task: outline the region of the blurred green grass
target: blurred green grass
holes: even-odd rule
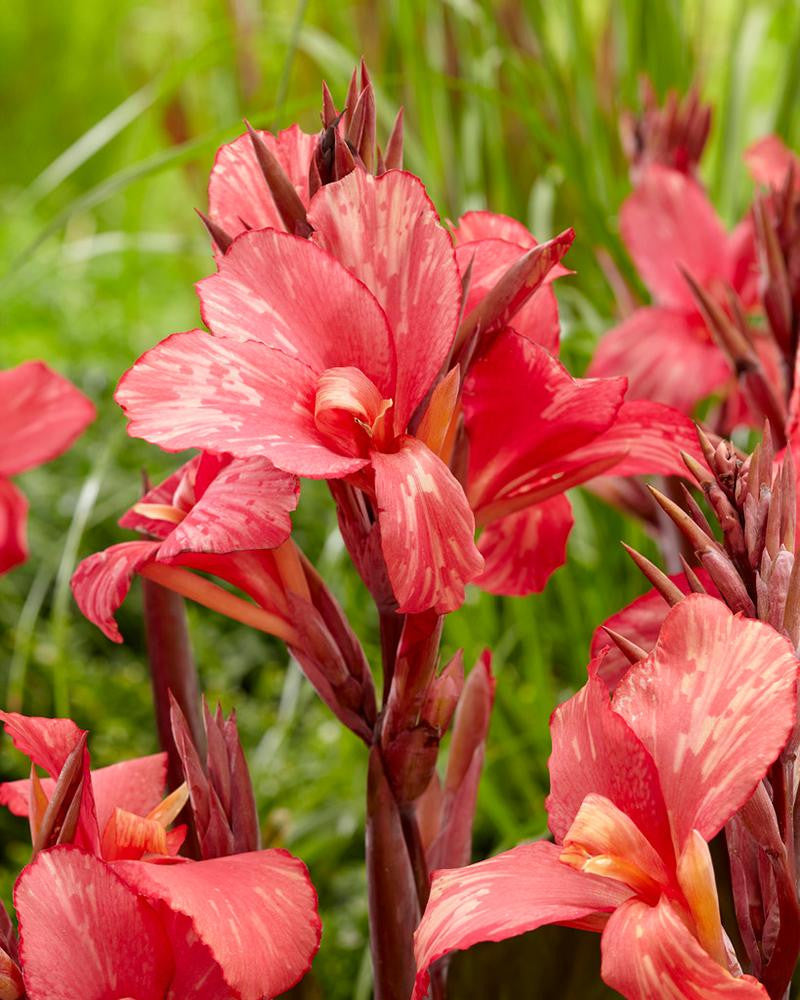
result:
[[[205,181],[217,145],[240,133],[242,116],[266,127],[317,127],[320,79],[325,77],[341,103],[354,61],[365,54],[379,92],[384,135],[398,104],[406,106],[407,166],[421,175],[444,216],[484,206],[523,218],[541,239],[571,224],[578,233],[569,261],[578,276],[560,283],[566,364],[581,373],[599,336],[613,321],[614,301],[595,255],[603,247],[628,279],[636,281],[616,231],[616,212],[629,187],[617,132],[619,111],[636,105],[637,79],[645,71],[660,91],[698,79],[716,114],[703,176],[729,224],[744,210],[750,188],[739,156],[746,143],[775,128],[797,147],[800,137],[796,106],[800,57],[800,10],[792,0],[570,0],[564,3],[471,0],[289,4],[243,0],[84,1],[72,5],[43,0],[35,5],[6,5],[0,15],[0,144],[0,321],[3,330],[2,367],[39,356],[72,377],[99,405],[99,419],[70,454],[21,478],[31,502],[32,559],[0,582],[0,702],[36,715],[67,711],[92,733],[97,763],[154,750],[138,591],[119,615],[126,645],[115,647],[78,616],[66,586],[76,559],[125,537],[114,520],[135,499],[142,466],[156,479],[173,468],[176,460],[127,437],[111,396],[116,379],[138,354],[165,335],[200,323],[192,283],[213,269],[206,240],[191,208],[205,206]],[[267,834],[306,859],[320,892],[326,934],[315,971],[328,997],[368,996],[362,858],[364,753],[356,740],[341,732],[278,645],[197,608],[188,609],[202,680],[210,696],[237,708]],[[618,546],[619,537],[653,552],[639,527],[588,496],[578,493],[569,561],[540,596],[514,601],[471,593],[466,607],[447,622],[444,653],[463,645],[470,663],[487,644],[495,651],[498,692],[476,825],[476,857],[543,833],[549,713],[581,682],[594,625],[644,588]],[[296,519],[298,537],[331,582],[376,661],[376,624],[363,589],[345,560],[325,490],[306,485]],[[27,856],[25,825],[1,818],[3,897]],[[21,761],[4,742],[0,754],[3,773],[22,774]]]

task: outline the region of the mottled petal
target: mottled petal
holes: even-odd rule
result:
[[[521,222],[506,215],[483,210],[473,210],[462,215],[455,226],[451,227],[454,242],[457,247],[470,242],[491,239],[503,240],[528,250],[536,244],[536,240],[530,232]]]
[[[712,205],[701,186],[686,174],[653,163],[644,171],[639,182],[620,210],[620,229],[622,237],[643,279],[656,301],[663,305],[693,309],[693,297],[678,267],[688,270],[702,286],[716,276],[722,276],[726,235]]]
[[[169,559],[184,551],[222,553],[244,550],[269,549],[279,546],[291,534],[290,512],[296,508],[299,494],[299,485],[295,476],[278,469],[266,459],[256,457],[249,459],[235,459],[221,469],[213,479],[185,518],[167,537],[159,552],[159,559]]]
[[[520,846],[490,859],[464,868],[434,872],[428,905],[414,937],[414,948],[418,971],[413,1000],[423,1000],[428,986],[428,969],[433,962],[452,951],[467,949],[480,942],[505,940],[548,924],[579,925],[595,914],[609,914],[631,894],[627,888],[614,881],[580,873],[559,861],[560,849],[547,841]]]
[[[283,230],[283,222],[257,160],[249,134],[243,134],[232,142],[221,146],[217,152],[209,180],[208,195],[210,217],[232,238],[247,229],[273,228]],[[276,158],[294,186],[303,204],[308,204],[308,187],[309,167],[318,136],[303,132],[296,124],[274,135],[266,131],[255,130],[257,134]]]
[[[328,250],[371,290],[387,315],[392,331],[397,357],[397,383],[394,397],[396,432],[402,432],[443,365],[454,338],[459,315],[461,286],[451,241],[419,179],[409,173],[393,170],[377,178],[357,169],[337,183],[323,186],[313,197],[307,218],[315,230],[311,239]]]
[[[485,560],[484,571],[475,582],[486,591],[495,594],[521,596],[542,591],[550,577],[565,561],[567,540],[573,525],[572,507],[565,495],[556,495],[549,499],[495,521],[484,530],[479,538],[478,547]]]
[[[227,981],[244,1000],[259,1000],[280,995],[297,982],[308,970],[319,946],[321,926],[317,911],[316,895],[304,864],[282,849],[241,854],[189,864],[144,864],[137,862],[119,862],[113,866],[123,879],[151,902],[162,901],[171,910],[191,918],[197,935],[211,950]]]
[[[81,562],[73,575],[71,583],[74,598],[84,616],[99,628],[111,640],[120,643],[124,641],[113,616],[126,597],[134,576],[141,568],[154,559],[160,546],[159,542],[135,541],[118,544],[91,556]]]
[[[652,1000],[656,997],[695,1000],[722,1000],[730,997],[739,1000],[767,1000],[766,989],[750,976],[736,978],[710,957],[688,930],[676,911],[666,898],[662,897],[654,908],[636,898],[624,904],[610,917],[602,936],[602,979],[629,1000]]]
[[[655,759],[676,845],[681,845],[694,828],[709,842],[750,795],[784,745],[795,720],[798,663],[787,640],[765,624],[733,615],[721,601],[704,595],[690,595],[668,613],[654,650],[627,673],[616,690],[613,709],[630,725]]]
[[[220,264],[218,273],[198,283],[202,317],[215,336],[245,341],[254,339],[299,360],[319,374],[326,368],[353,366],[365,372],[387,398],[393,395],[395,380],[395,355],[391,332],[385,314],[370,291],[325,250],[306,239],[273,230],[264,230],[242,234],[233,244]]]
[[[551,792],[546,801],[550,827],[558,843],[563,841],[587,795],[595,793],[608,799],[631,819],[665,859],[671,852],[669,824],[656,766],[645,747],[625,720],[612,709],[607,688],[597,675],[597,663],[589,665],[589,681],[579,692],[556,709],[551,720],[552,753],[549,761]]]
[[[570,462],[570,454],[590,443],[613,424],[623,400],[625,379],[573,379],[563,366],[539,345],[507,329],[472,367],[464,385],[463,403],[469,447],[468,493],[476,511],[504,495],[556,486],[557,493],[596,473],[591,468]]]
[[[418,613],[433,607],[440,615],[451,611],[463,604],[465,584],[475,579],[483,568],[483,560],[474,543],[474,518],[461,486],[441,459],[415,438],[405,436],[396,452],[372,454],[382,549],[394,593],[402,613]]]
[[[10,480],[0,477],[0,575],[24,562],[28,554],[26,534],[28,504],[25,497]]]
[[[0,477],[16,474],[48,461],[65,451],[92,420],[95,414],[94,405],[66,379],[52,371],[43,362],[31,361],[0,373]]]
[[[197,331],[173,335],[145,354],[121,379],[115,398],[130,419],[129,434],[144,438],[171,452],[193,447],[229,452],[241,458],[265,456],[289,472],[312,477],[337,478],[356,471],[366,465],[366,460],[343,455],[330,449],[314,423],[314,404],[317,376],[305,363],[255,341],[234,342]]]
[[[194,483],[198,468],[203,456],[196,455],[156,486],[150,489],[143,495],[138,503],[162,506],[174,506],[176,492],[184,483]],[[166,538],[174,528],[174,523],[162,519],[145,516],[137,512],[134,506],[123,515],[118,522],[121,527],[156,536],[159,540]]]
[[[725,357],[708,335],[703,324],[695,310],[643,307],[635,311],[625,320],[602,337],[587,374],[594,377],[625,375],[628,379],[628,398],[656,401],[670,405],[685,413],[691,413],[696,404],[722,386],[733,374]]]
[[[470,279],[464,311],[466,317],[476,307],[516,261],[524,254],[525,250],[518,245],[497,239],[485,239],[478,242],[468,243],[457,247],[456,258],[462,277],[470,267]],[[554,355],[558,355],[560,329],[557,302],[550,283],[555,275],[555,267],[545,279],[546,283],[535,292],[514,315],[511,322],[515,331],[521,335],[540,344]]]
[[[20,926],[20,953],[29,1000],[99,1000],[107,998],[134,998],[138,1000],[163,1000],[171,981],[169,948],[161,923],[152,908],[127,887],[103,861],[69,846],[41,852],[23,871],[15,887],[14,899]]]

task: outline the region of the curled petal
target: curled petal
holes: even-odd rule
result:
[[[178,451],[188,447],[200,447],[212,451],[225,451],[242,458],[264,456],[288,471],[312,477],[333,478],[353,473],[365,465],[367,460],[342,455],[330,448],[314,423],[314,404],[317,376],[305,363],[255,341],[236,342],[195,332],[173,335],[142,356],[120,381],[115,398],[130,419],[129,433],[160,445],[165,450]]]
[[[679,269],[679,265],[690,272],[701,286],[706,286],[716,276],[723,277],[726,235],[707,196],[697,182],[685,174],[653,163],[646,169],[639,182],[620,210],[620,232],[637,268],[656,301],[663,305],[694,310],[692,294]]]
[[[457,247],[470,242],[491,239],[503,240],[528,250],[536,244],[536,240],[526,227],[517,220],[503,214],[482,210],[475,210],[463,214],[452,229],[453,240]]]
[[[160,546],[159,542],[136,541],[117,544],[82,561],[73,575],[71,583],[74,598],[84,616],[99,628],[112,641],[122,643],[122,636],[114,618],[115,613],[126,597],[135,574],[147,564],[154,560]]]
[[[657,767],[676,843],[681,846],[694,828],[709,842],[749,797],[786,742],[796,715],[797,661],[787,639],[765,624],[733,615],[722,602],[706,595],[690,595],[668,612],[655,647],[648,657],[631,667],[614,694],[614,711],[624,718],[651,753]]]
[[[404,437],[397,452],[372,454],[382,548],[392,587],[402,613],[416,613],[432,608],[439,614],[445,614],[463,604],[465,584],[475,579],[483,568],[483,560],[474,543],[474,518],[461,486],[444,463],[416,438]]]
[[[454,950],[462,950],[484,941],[500,941],[535,929],[546,924],[589,925],[596,914],[609,914],[630,895],[630,891],[619,883],[578,872],[559,861],[560,849],[547,841],[518,847],[485,861],[463,868],[434,872],[429,903],[414,937],[414,948],[418,971],[413,1000],[423,1000],[428,984],[428,969],[433,962]]]
[[[475,582],[485,590],[494,594],[521,596],[542,591],[550,577],[565,561],[567,540],[573,525],[572,507],[566,496],[556,495],[542,502],[497,520],[486,527],[479,538],[478,547],[485,560],[484,571]]]
[[[218,149],[209,180],[208,198],[210,216],[232,238],[247,229],[260,229],[269,227],[282,230],[284,225],[255,154],[252,141],[247,133]],[[278,161],[295,188],[303,204],[308,204],[308,187],[309,167],[318,136],[303,132],[296,124],[276,134],[258,130],[257,134]]]
[[[159,919],[153,909],[137,896],[102,860],[71,847],[58,847],[42,852],[23,871],[15,887],[14,899],[20,926],[20,953],[29,1000],[73,1000],[77,997],[134,997],[138,1000],[163,1000],[172,979],[169,946]]]
[[[356,169],[338,183],[323,186],[313,197],[307,218],[315,230],[311,239],[329,251],[371,290],[389,319],[397,355],[397,383],[394,398],[396,431],[402,432],[444,363],[454,337],[460,309],[461,287],[452,245],[420,180],[407,172],[392,170],[377,178]],[[362,369],[372,377],[370,368]]]
[[[687,1000],[720,1000],[731,997],[740,1000],[767,1000],[766,989],[750,976],[736,978],[710,957],[688,930],[677,912],[666,898],[662,897],[654,907],[635,899],[624,904],[610,917],[602,936],[602,976],[605,982],[629,1000],[651,1000],[655,997],[681,997]]]
[[[174,507],[176,502],[176,493],[184,493],[188,485],[195,483],[198,468],[204,456],[196,455],[177,469],[158,485],[150,489],[141,497],[140,504],[155,507]],[[174,523],[162,518],[149,517],[138,512],[136,504],[123,515],[118,522],[121,527],[137,531],[163,539],[174,530]],[[195,491],[191,489],[192,500]]]
[[[40,361],[29,361],[11,369],[0,371],[0,425],[3,431],[0,441],[0,477],[16,474],[48,461],[65,451],[92,420],[95,414],[94,405],[66,379],[52,371]]]
[[[719,388],[732,377],[732,370],[725,357],[708,335],[696,310],[644,307],[634,311],[629,317],[602,337],[587,374],[593,377],[627,376],[630,398],[659,402],[673,406],[684,413],[690,413],[696,404]]]
[[[243,1000],[261,1000],[262,996],[275,997],[289,989],[307,972],[319,946],[321,929],[315,892],[304,864],[284,850],[267,850],[184,864],[145,864],[130,861],[114,863],[114,869],[126,883],[154,904],[161,902],[170,910],[190,918],[197,936],[208,946],[229,984]],[[186,975],[189,970],[180,967],[181,954],[176,947],[177,976]]]
[[[371,292],[331,255],[309,240],[273,230],[263,230],[242,234],[228,250],[216,273],[198,284],[203,319],[216,336],[246,341],[256,340],[298,359],[318,373],[327,368],[354,366],[366,373],[386,397],[393,396],[395,377],[395,350],[386,316]]]
[[[0,477],[0,575],[25,561],[28,553],[26,537],[26,528],[28,505],[26,498],[14,485],[10,480]]]
[[[188,514],[166,538],[159,552],[159,559],[169,559],[187,551],[216,553],[275,548],[288,538],[291,531],[290,512],[296,508],[299,494],[299,485],[295,476],[278,469],[267,459],[258,457],[247,459],[234,459],[217,473]]]

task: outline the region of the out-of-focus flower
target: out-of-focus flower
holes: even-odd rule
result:
[[[448,952],[487,940],[501,940],[553,922],[602,932],[602,978],[630,1000],[645,1000],[669,990],[680,995],[767,998],[763,986],[742,973],[721,923],[708,843],[750,796],[785,743],[795,722],[798,664],[786,640],[768,626],[734,616],[721,602],[703,595],[691,595],[670,611],[652,654],[629,670],[611,699],[593,661],[586,687],[555,711],[552,722],[551,793],[548,802],[549,823],[556,842],[521,846],[477,865],[434,874],[429,905],[414,939],[419,972],[415,997],[424,997],[429,966]]]
[[[160,803],[165,773],[164,754],[90,771],[85,733],[68,719],[39,719],[2,712],[2,719],[16,746],[32,760],[31,780],[0,785],[1,800],[17,813],[25,800],[32,827],[35,856],[17,880],[14,896],[20,932],[18,965],[29,1000],[116,997],[162,1000],[166,997],[254,1000],[284,992],[306,973],[319,945],[320,929],[315,893],[304,864],[283,850],[253,851],[196,863],[174,856],[184,833],[166,831],[187,798],[186,785]],[[36,765],[49,772],[49,779],[38,779]]]
[[[0,371],[0,573],[6,572],[27,558],[26,530],[27,500],[8,478],[55,458],[68,448],[94,417],[95,411],[91,402],[67,380],[52,371],[43,362],[31,361],[10,369]]]
[[[753,178],[759,183],[771,189],[781,189],[786,181],[788,172],[792,171],[792,180],[794,187],[800,188],[800,160],[777,135],[768,135],[753,143],[744,153],[745,162]]]

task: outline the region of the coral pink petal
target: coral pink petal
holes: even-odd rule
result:
[[[165,794],[167,761],[166,753],[160,753],[124,761],[91,771],[91,777],[99,829],[103,830],[116,807],[143,817],[160,803]]]
[[[277,228],[281,230],[285,227],[257,160],[251,139],[247,133],[218,149],[209,180],[208,195],[210,217],[233,238],[247,229]],[[303,132],[296,124],[276,135],[256,129],[259,136],[278,161],[293,184],[303,204],[308,204],[308,187],[309,167],[318,136]]]
[[[328,368],[353,366],[366,373],[387,399],[392,397],[395,385],[395,350],[386,316],[371,292],[333,257],[310,240],[270,229],[242,234],[232,245],[220,263],[218,272],[197,284],[203,319],[215,336],[246,341],[257,340],[301,361],[318,374]]]
[[[753,179],[762,185],[774,188],[781,188],[784,183],[788,169],[793,163],[795,168],[794,181],[796,186],[800,186],[800,161],[777,135],[770,134],[755,142],[745,151],[744,160]]]
[[[652,589],[636,599],[624,608],[607,619],[603,625],[627,638],[647,652],[651,651],[657,640],[659,632],[670,608],[667,602],[656,590]],[[612,693],[630,666],[630,662],[612,641],[602,626],[598,626],[593,635],[590,654],[594,659],[604,650],[607,650],[598,668],[598,673]],[[696,569],[695,573],[709,594],[718,596],[717,589],[704,569]],[[685,574],[670,575],[670,579],[685,595],[691,592]]]
[[[727,239],[725,264],[728,282],[739,295],[746,309],[756,309],[759,305],[759,269],[755,238],[755,229],[752,216],[748,213],[737,225]]]
[[[66,379],[52,371],[41,361],[29,361],[11,369],[0,371],[0,425],[2,432],[0,439],[0,475],[5,476],[16,474],[48,461],[65,451],[92,420],[96,414],[93,404]]]
[[[156,486],[148,490],[140,499],[138,503],[173,506],[175,502],[175,494],[184,483],[193,483],[195,479],[202,456],[196,455]],[[121,527],[156,536],[161,539],[165,538],[174,530],[174,524],[165,520],[143,516],[131,508],[118,521]]]
[[[155,558],[160,546],[160,542],[135,541],[118,544],[85,559],[79,564],[72,577],[71,585],[74,598],[84,616],[99,628],[110,640],[121,643],[123,639],[113,616],[127,595],[134,575],[144,566]]]
[[[486,239],[456,247],[456,258],[462,276],[471,268],[464,315],[468,316],[510,268],[527,251],[518,245],[498,239]],[[558,355],[560,330],[557,301],[549,283],[536,290],[513,317],[510,323],[517,333],[540,344],[554,355]],[[552,269],[544,281],[550,282],[554,276]]]
[[[152,902],[160,900],[171,910],[191,918],[197,935],[210,949],[229,983],[243,1000],[259,1000],[263,997],[275,997],[289,989],[307,972],[319,945],[321,929],[315,892],[304,864],[284,850],[269,850],[236,855],[189,864],[144,864],[136,862],[119,862],[113,867],[128,884]]]
[[[127,887],[103,861],[69,846],[41,852],[23,871],[14,889],[15,906],[19,917],[21,941],[20,952],[29,1000],[99,1000],[134,997],[138,1000],[164,1000],[172,978],[169,948],[161,923],[152,908]]]
[[[485,561],[483,574],[474,582],[487,591],[494,594],[521,596],[542,591],[550,577],[565,561],[567,540],[573,525],[572,507],[565,495],[556,495],[547,500],[493,522],[481,534],[477,545]]]
[[[419,179],[409,173],[393,170],[377,178],[356,169],[337,183],[323,186],[312,199],[308,217],[315,230],[312,239],[327,249],[372,291],[388,317],[394,339],[397,359],[397,386],[394,394],[395,430],[401,433],[442,367],[454,338],[460,310],[461,286],[451,241]]]
[[[705,595],[690,595],[668,612],[654,650],[627,673],[614,694],[614,710],[629,723],[655,760],[669,813],[676,845],[681,845],[694,828],[709,842],[734,812],[744,804],[786,742],[796,715],[797,661],[787,640],[766,624],[736,616],[720,601]]]
[[[13,712],[0,711],[0,720],[4,725],[16,748],[38,766],[57,778],[68,756],[75,748],[84,732],[70,719],[26,716]]]
[[[397,451],[385,454],[376,452],[372,455],[382,548],[392,587],[402,613],[418,613],[433,607],[439,615],[454,610],[463,603],[465,584],[475,579],[483,568],[483,560],[474,543],[474,517],[461,486],[441,459],[416,438],[404,437]]]
[[[549,763],[552,790],[546,802],[550,828],[558,842],[562,842],[587,795],[595,793],[608,799],[631,819],[664,859],[671,854],[669,823],[656,767],[650,755],[627,722],[613,710],[605,684],[597,675],[597,661],[589,665],[589,681],[579,692],[556,709],[551,720],[552,752]]]
[[[613,424],[623,400],[625,379],[590,380],[573,378],[560,363],[539,345],[507,329],[472,367],[464,385],[463,404],[470,449],[468,483],[471,502],[476,511],[499,497],[564,481],[558,492],[581,480],[582,467],[570,461],[570,454],[590,443]],[[587,467],[584,479],[596,473]]]
[[[646,168],[639,182],[620,210],[620,228],[622,237],[645,283],[659,304],[694,309],[692,294],[677,265],[689,271],[701,285],[706,285],[713,277],[722,276],[726,235],[709,199],[697,182],[685,174],[656,164]]]
[[[582,925],[597,914],[609,914],[627,899],[631,892],[619,882],[581,873],[559,861],[560,848],[546,841],[517,847],[497,856],[465,868],[434,872],[428,905],[414,937],[414,949],[418,969],[413,1000],[423,1000],[428,986],[428,969],[432,963],[452,951],[467,949],[480,942],[505,940],[548,924]]]
[[[28,554],[26,535],[28,503],[25,497],[10,480],[0,476],[0,575],[24,562]]]
[[[685,413],[691,413],[696,404],[716,390],[732,377],[732,371],[721,351],[710,339],[696,311],[643,306],[601,338],[587,374],[593,377],[624,375],[628,378],[628,398],[649,400],[670,405]]]
[[[290,512],[296,508],[300,487],[295,476],[278,469],[266,459],[257,457],[249,459],[235,459],[221,469],[181,523],[177,525],[164,542],[159,552],[159,559],[169,559],[184,551],[223,553],[237,551],[275,548],[288,538],[291,528]]]
[[[452,229],[453,240],[457,247],[470,242],[489,239],[504,240],[527,250],[536,245],[537,241],[526,227],[517,220],[503,214],[482,210],[464,213]]]
[[[634,898],[622,906],[609,918],[601,940],[603,981],[629,1000],[652,1000],[656,997],[680,997],[689,1000],[722,1000],[727,997],[736,1000],[767,1000],[768,995],[763,986],[750,976],[735,978],[709,955],[687,929],[677,912],[666,898],[662,897],[655,907]]]
[[[687,452],[704,466],[705,462],[698,440],[694,422],[674,408],[658,403],[641,400],[625,400],[612,427],[585,448],[573,455],[573,461],[581,460],[587,464],[598,461],[605,456],[624,453],[620,459],[602,474],[609,476],[631,476],[649,474],[687,476],[686,466],[681,457],[681,452]]]
[[[314,423],[314,409],[317,375],[306,363],[256,341],[236,342],[196,331],[171,336],[141,357],[121,379],[115,398],[130,419],[129,434],[154,442],[170,452],[196,446],[211,451],[227,451],[241,458],[263,456],[290,472],[318,478],[338,478],[364,467],[367,460],[346,456],[330,449]]]

